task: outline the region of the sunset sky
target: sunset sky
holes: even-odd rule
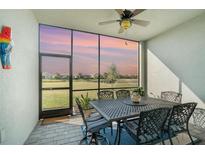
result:
[[[124,40],[105,36],[101,36],[100,49],[101,57],[100,55],[101,61],[101,74],[107,71],[108,67],[112,64],[116,65],[119,73],[123,75],[137,75],[137,68],[138,60],[137,56],[138,48],[138,43],[131,41],[127,41],[127,46]],[[86,74],[96,74],[98,65],[98,35],[93,34],[74,31],[73,34],[73,71],[74,75],[79,73]],[[71,32],[70,30],[52,27],[41,25],[40,28],[40,53],[48,53],[65,54],[70,55],[71,45]],[[66,67],[70,63],[63,58],[52,58],[43,58],[43,66],[42,70],[45,72],[54,73],[59,72],[57,73],[67,74],[69,71],[69,67]]]

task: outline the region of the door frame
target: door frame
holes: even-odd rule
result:
[[[72,115],[73,113],[73,100],[72,102],[73,97],[72,90],[73,90],[72,83],[72,56],[70,55],[53,54],[47,53],[39,53],[39,119],[46,118],[61,116]],[[42,57],[51,57],[68,58],[69,60],[69,86],[68,88],[66,87],[53,88],[49,88],[47,89],[56,90],[68,90],[69,94],[69,104],[68,108],[61,109],[57,109],[51,110],[43,111],[42,106],[42,94],[43,90],[47,90],[42,87]]]

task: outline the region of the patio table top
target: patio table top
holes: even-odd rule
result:
[[[104,118],[108,121],[118,121],[139,116],[140,112],[141,112],[154,109],[157,108],[169,107],[170,108],[177,104],[177,103],[172,102],[160,99],[153,98],[147,97],[142,97],[140,102],[139,104],[133,103],[132,102],[130,98],[124,99],[103,100],[101,100],[91,101],[90,103]]]

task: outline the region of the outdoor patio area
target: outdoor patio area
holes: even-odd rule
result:
[[[205,65],[205,9],[156,9],[134,8],[138,5],[133,5],[133,9],[123,7],[118,9],[115,7],[108,9],[44,9],[0,10],[0,123],[0,145],[80,145],[118,145],[205,145],[205,69],[201,68]]]
[[[62,117],[56,118],[52,118],[40,121],[36,127],[34,129],[25,143],[27,145],[78,145],[80,141],[83,137],[83,135],[81,130],[82,120],[81,116],[77,115],[76,116]],[[190,124],[190,131],[193,137],[196,137],[200,140],[195,143],[195,144],[200,145],[204,145],[205,143],[205,132],[204,130],[194,126]],[[187,144],[188,142],[188,145],[190,141],[187,135],[188,134],[181,134],[179,135],[173,139],[175,145]],[[129,135],[124,133],[126,132],[124,130],[122,136],[125,136],[125,138],[129,138],[124,140],[122,138],[121,144],[125,145],[132,144],[133,144],[132,140]],[[112,141],[113,141],[115,137],[115,133],[112,137],[109,130],[106,130],[106,134],[110,135]],[[166,143],[164,144],[170,144],[168,140],[164,142]],[[112,124],[114,125],[114,129],[116,129],[116,124]],[[112,144],[114,143],[109,143]]]

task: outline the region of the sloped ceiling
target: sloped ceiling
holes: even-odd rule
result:
[[[100,26],[98,23],[99,22],[108,20],[119,19],[119,15],[115,11],[114,9],[97,9],[99,10],[89,9],[57,10],[32,10],[37,19],[39,23],[41,23],[64,27],[96,33],[109,35],[114,36],[136,40],[140,41],[149,39],[157,35],[170,29],[187,21],[205,12],[204,10],[146,10],[134,18],[139,19],[147,20],[152,23],[146,27],[142,27],[140,26],[134,25],[126,32],[122,34],[118,34],[119,26],[118,22],[113,24]]]

